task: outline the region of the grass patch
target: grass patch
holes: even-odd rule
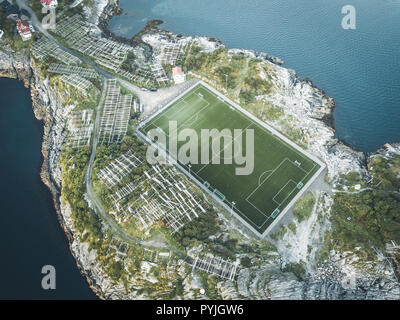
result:
[[[300,222],[304,221],[302,220],[307,220],[311,215],[314,206],[316,202],[315,198],[311,192],[309,192],[301,198],[295,205],[294,210],[293,208],[293,213],[296,219]]]

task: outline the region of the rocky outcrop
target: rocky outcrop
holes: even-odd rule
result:
[[[331,252],[328,260],[318,268],[314,258],[324,241],[324,233],[330,228],[329,215],[333,200],[331,194],[316,190],[319,196],[319,200],[310,219],[298,225],[296,234],[289,232],[276,244],[279,253],[278,257],[265,257],[265,263],[258,263],[256,267],[241,270],[236,292],[229,281],[218,283],[218,291],[224,299],[244,298],[263,299],[400,299],[400,287],[392,266],[384,261],[364,261],[357,256],[357,252]],[[335,131],[332,113],[335,106],[334,100],[326,95],[323,91],[315,87],[309,79],[301,80],[294,71],[283,67],[266,55],[261,55],[251,50],[231,49],[228,53],[244,55],[264,60],[270,67],[275,90],[272,95],[257,97],[283,109],[286,119],[290,119],[286,125],[299,129],[306,139],[308,150],[323,160],[327,165],[329,181],[334,182],[343,174],[357,172],[364,177],[369,175],[364,154],[354,150],[334,137]],[[142,40],[157,49],[163,47],[169,42],[179,42],[184,45],[193,40],[197,41],[205,52],[211,52],[224,45],[207,37],[192,37],[172,36],[166,32],[157,33],[153,32],[142,36]],[[304,278],[299,279],[291,272],[284,271],[286,264],[302,264],[305,270]],[[400,153],[399,145],[386,145],[377,153],[389,157]],[[279,121],[274,122],[263,119],[284,132],[284,125]]]
[[[307,258],[308,245],[316,247],[322,242],[324,232],[330,224],[323,225],[316,215],[329,216],[329,204],[323,208],[316,209],[311,220],[298,227],[297,236],[287,236],[278,247],[279,254],[264,257],[265,262],[251,268],[241,270],[238,281],[237,287],[228,281],[218,283],[218,290],[222,297],[227,299],[240,298],[275,299],[399,299],[400,287],[391,266],[382,261],[371,263],[359,262],[356,252],[331,252],[328,260],[320,268],[313,265],[314,261],[309,260],[304,279],[300,279],[291,272],[284,271],[286,263],[297,263]],[[16,53],[8,48],[1,48],[0,53],[0,76],[20,79],[26,86],[30,85],[34,111],[37,118],[44,121],[44,134],[42,150],[44,158],[41,174],[42,179],[51,191],[60,221],[69,239],[70,247],[80,269],[86,276],[93,290],[103,299],[137,298],[134,292],[127,293],[122,284],[115,285],[106,274],[97,259],[96,251],[89,248],[88,244],[81,242],[79,235],[74,229],[69,205],[61,203],[60,194],[62,180],[59,159],[65,136],[65,120],[71,108],[67,106],[60,109],[58,94],[51,89],[47,80],[41,78],[36,67],[27,54]],[[362,174],[366,171],[364,156],[334,138],[334,128],[332,120],[334,101],[312,85],[311,81],[299,79],[294,71],[281,67],[283,60],[250,50],[232,49],[231,54],[243,54],[262,59],[274,68],[273,81],[277,89],[272,96],[261,97],[282,108],[286,114],[293,117],[292,125],[297,128],[301,128],[307,137],[308,149],[327,163],[329,176],[333,181],[339,174],[356,171]],[[85,13],[90,21],[96,24],[100,19],[105,19],[116,12],[117,1],[95,0],[93,8],[85,8]],[[182,37],[165,31],[143,35],[142,40],[154,47],[165,41],[176,40],[181,41],[190,40],[195,37]],[[223,45],[219,40],[206,37],[196,37],[208,53]],[[385,145],[377,154],[389,157],[400,153],[400,145]],[[332,200],[328,195],[324,195],[327,203]],[[288,243],[296,244],[289,248]],[[279,123],[270,123],[278,127]]]
[[[89,22],[96,25],[99,24],[99,21],[102,17],[102,19],[107,19],[111,14],[111,16],[117,11],[115,11],[118,6],[118,0],[93,0],[93,5],[84,7],[84,12],[83,12],[88,21]]]
[[[381,263],[371,266],[364,266],[367,271],[362,268],[356,268],[351,266],[352,254],[344,257],[342,253],[337,253],[333,252],[330,261],[325,263],[317,270],[313,276],[305,280],[299,280],[292,272],[283,272],[279,267],[279,261],[275,261],[269,264],[265,268],[247,269],[243,270],[240,275],[238,281],[238,286],[240,295],[247,297],[262,299],[295,299],[318,300],[362,300],[366,299],[377,300],[383,299],[388,300],[398,300],[400,297],[400,286],[390,267]]]
[[[22,81],[26,87],[29,87],[30,79],[31,75],[30,60],[29,54],[25,53],[14,52],[13,50],[6,46],[0,46],[0,77],[3,77],[17,79]]]
[[[306,138],[308,150],[323,160],[327,164],[329,177],[334,180],[339,174],[345,174],[352,171],[356,171],[361,174],[365,173],[364,163],[365,159],[363,153],[355,151],[348,146],[334,138],[335,130],[331,119],[333,110],[335,106],[333,99],[325,95],[323,91],[315,87],[310,80],[301,80],[294,70],[284,68],[280,66],[274,65],[273,81],[276,89],[272,95],[263,98],[270,102],[274,105],[282,108],[286,116],[291,115],[290,126],[300,130]],[[279,121],[270,123],[279,128],[280,126]]]
[[[41,169],[40,175],[44,184],[48,187],[51,192],[59,221],[64,230],[69,241],[70,248],[76,260],[78,266],[81,271],[86,277],[93,290],[102,298],[108,298],[101,293],[112,291],[111,282],[103,272],[99,276],[96,271],[102,272],[102,268],[96,264],[92,269],[90,267],[95,257],[95,253],[88,250],[88,245],[80,243],[79,238],[73,229],[73,225],[70,215],[70,210],[68,205],[63,205],[60,198],[62,183],[61,168],[59,162],[61,152],[61,148],[65,138],[65,126],[67,115],[74,106],[68,106],[61,108],[59,102],[58,94],[50,88],[48,80],[41,77],[37,68],[32,60],[30,60],[28,55],[16,54],[10,50],[9,52],[0,51],[0,77],[6,77],[21,80],[31,91],[32,105],[34,114],[37,119],[43,121],[44,129],[44,133],[42,147],[43,163]],[[102,288],[97,287],[95,283],[104,283]]]

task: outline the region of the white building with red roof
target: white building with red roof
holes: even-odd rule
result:
[[[175,83],[175,84],[179,84],[184,82],[186,77],[185,76],[185,75],[181,68],[177,66],[172,69],[172,73],[173,79]]]
[[[32,36],[31,34],[29,22],[22,20],[18,19],[20,20],[17,20],[17,28],[18,32],[24,42],[25,41],[30,40]]]
[[[41,3],[43,7],[48,8],[56,8],[58,4],[57,0],[40,0],[40,4]]]

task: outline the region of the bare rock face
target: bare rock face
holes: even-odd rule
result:
[[[99,19],[104,15],[104,9],[108,6],[114,6],[117,4],[118,0],[93,0],[93,5],[84,7],[84,14],[88,21],[88,22],[92,23],[96,25],[99,23]]]
[[[59,191],[61,187],[61,169],[59,165],[59,159],[61,152],[61,148],[65,138],[65,128],[67,116],[71,108],[60,106],[57,95],[50,87],[47,79],[41,79],[35,69],[34,70],[31,82],[31,93],[34,111],[37,118],[44,121],[44,139],[42,148],[42,152],[44,157],[44,163],[42,169],[42,178],[52,183]]]
[[[276,256],[264,257],[265,262],[251,268],[245,268],[240,271],[237,286],[228,281],[218,282],[218,291],[224,299],[244,298],[261,299],[400,299],[399,283],[391,266],[382,261],[372,263],[359,261],[356,252],[339,253],[331,251],[329,261],[318,267],[313,266],[314,261],[307,260],[307,273],[301,280],[292,272],[284,271],[283,264],[287,262],[297,262],[306,257],[307,243],[302,243],[302,234],[307,236],[313,245],[322,242],[318,236],[314,239],[308,237],[309,232],[324,231],[322,225],[315,217],[315,224],[319,224],[319,229],[312,225],[298,228],[298,247],[284,249],[279,246]],[[36,117],[44,121],[44,136],[42,150],[44,161],[41,174],[43,180],[51,190],[60,221],[68,237],[71,250],[81,271],[85,274],[94,291],[104,299],[141,298],[133,289],[127,293],[122,283],[116,284],[107,276],[97,259],[97,253],[86,243],[81,242],[78,234],[74,228],[69,205],[61,203],[60,194],[62,186],[61,170],[59,163],[61,148],[65,138],[65,123],[70,110],[69,106],[60,107],[58,93],[52,90],[47,80],[41,78],[37,69],[27,54],[16,53],[4,47],[0,52],[0,76],[19,79],[31,88],[33,107]],[[329,176],[334,180],[339,174],[357,170],[361,175],[366,172],[364,155],[350,148],[334,138],[334,128],[330,119],[334,105],[334,101],[312,85],[311,81],[299,79],[295,71],[281,67],[283,60],[249,50],[231,49],[232,54],[244,54],[262,59],[274,69],[273,81],[277,89],[274,94],[265,98],[275,105],[279,106],[296,120],[291,125],[301,128],[305,128],[304,133],[308,139],[308,149],[327,163]],[[94,0],[94,5],[84,9],[88,19],[96,25],[100,19],[113,14],[118,0]],[[143,40],[154,48],[167,41],[190,41],[193,37],[180,37],[164,31],[158,33],[144,35]],[[196,38],[209,53],[223,45],[220,41],[205,37]],[[379,150],[377,154],[388,157],[400,154],[400,145],[388,144]],[[296,243],[293,238],[287,238],[287,242]],[[330,210],[328,205],[320,210]],[[134,285],[136,279],[130,279]]]
[[[27,88],[29,86],[31,74],[30,61],[29,54],[20,53],[16,53],[12,50],[7,47],[1,47],[4,51],[0,50],[0,77],[12,78],[21,80]]]
[[[361,268],[349,267],[351,261],[346,261],[338,257],[342,254],[336,253],[332,253],[331,258],[337,261],[331,260],[326,262],[310,277],[304,280],[299,280],[292,272],[283,272],[279,267],[279,261],[272,261],[261,268],[244,269],[240,272],[237,285],[238,289],[238,294],[235,298],[245,297],[255,299],[285,299],[328,300],[360,300],[369,299],[373,300],[377,299],[398,300],[400,297],[400,286],[394,275],[393,271],[389,266],[378,263],[372,267],[372,270],[367,271],[368,266],[362,266]],[[354,258],[352,254],[348,253],[347,259]]]

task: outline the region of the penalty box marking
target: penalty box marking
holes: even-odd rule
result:
[[[175,102],[175,103],[165,110],[159,115],[162,116],[163,116],[169,119],[170,121],[172,116],[183,109],[185,109],[190,105],[185,99],[185,97],[182,97],[176,101]],[[195,93],[201,89],[198,89],[193,92],[192,92],[186,97],[188,98],[193,97],[191,96],[195,95],[201,99],[208,103],[209,102],[205,99],[200,97]],[[158,115],[156,118],[154,118],[151,122],[157,121],[159,119]],[[179,105],[183,103],[185,104],[182,106]],[[173,107],[178,107],[176,108]],[[175,111],[173,110],[176,109]]]
[[[179,104],[183,102],[185,105],[176,109],[172,114],[173,115],[168,115],[164,113],[162,114],[158,117],[147,124],[144,128],[147,133],[147,129],[150,125],[151,126],[162,129],[156,124],[156,123],[160,121],[164,117],[169,121],[173,120],[171,117],[175,114],[179,112],[182,112],[182,108],[189,108],[187,107],[191,105],[190,104],[182,98],[178,103]],[[202,100],[207,104],[194,114],[182,123],[177,129],[179,130],[182,126],[186,125],[188,121],[194,118],[190,124],[193,124],[198,119],[198,115],[204,110],[210,106],[210,104],[207,100],[203,99]],[[168,138],[170,136],[166,133],[165,133]],[[194,94],[193,92],[192,95]]]
[[[184,121],[178,128],[179,129],[184,125],[193,125],[198,119],[200,113],[206,109],[211,105],[208,101],[202,98],[199,98],[202,100],[207,104],[199,110],[189,118]],[[186,100],[185,103],[189,104]],[[192,120],[192,121],[189,120],[193,119]]]
[[[289,144],[289,148],[293,151],[302,159],[306,160],[306,163],[310,161],[310,159],[305,155],[301,152]],[[241,214],[242,218],[243,218],[248,221],[251,225],[256,226],[256,224],[245,215],[240,209],[235,206],[234,207],[235,211]],[[272,132],[268,129],[262,126],[258,123],[256,122],[258,125],[264,132],[281,140],[281,138]],[[306,173],[306,177],[312,172],[317,165],[317,164],[314,163],[313,167],[308,173],[301,166],[301,165],[302,164],[295,166],[300,169],[304,172]],[[218,98],[219,96],[208,88],[206,86],[202,88],[209,92],[213,96],[214,96]],[[225,105],[229,106],[230,108],[231,104],[229,102],[223,99],[220,99],[220,101],[223,101]],[[271,216],[269,216],[266,220],[262,225],[262,226],[270,220],[271,220]],[[199,96],[198,92],[201,90],[199,89],[195,91],[192,94],[196,92]],[[265,216],[257,207],[256,210],[263,214],[263,216]],[[240,111],[235,108],[234,107],[234,111]],[[192,171],[192,174],[198,175],[196,173]],[[204,180],[199,176],[197,177],[201,180]],[[248,202],[253,206],[254,207],[253,203]],[[284,159],[281,163],[285,161],[287,159]],[[268,174],[268,179],[271,175],[273,174],[269,175]],[[262,182],[263,184],[267,179]],[[244,117],[243,113],[242,115],[241,113],[242,117]],[[283,143],[285,143],[286,144],[284,140]],[[269,171],[264,172],[265,173]],[[295,187],[294,190],[296,189]]]
[[[272,176],[274,172],[280,168],[284,162],[288,161],[297,168],[301,169],[302,171],[306,173],[302,180],[304,180],[312,171],[315,167],[315,166],[308,172],[294,164],[289,158],[285,158],[271,173],[263,182],[263,183],[255,188],[252,192],[246,199],[247,202],[256,209],[259,213],[263,215],[267,218],[265,222],[261,225],[257,225],[258,228],[261,228],[271,217],[271,215],[267,215],[249,200],[249,199],[260,187],[266,183],[268,179]],[[272,200],[277,204],[278,204],[278,208],[296,189],[297,185],[291,178],[275,195]],[[290,181],[291,181],[296,184],[296,185],[283,201],[279,203],[274,199]]]
[[[297,187],[298,183],[291,179],[289,179],[286,183],[275,195],[272,199],[274,202],[278,204],[278,207],[290,196]],[[295,186],[292,188],[290,193],[280,202],[275,199],[289,183],[293,183]]]

